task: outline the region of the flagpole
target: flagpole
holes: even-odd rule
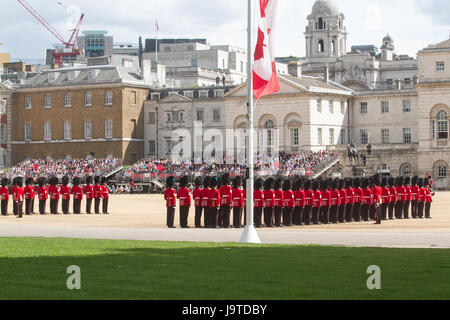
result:
[[[247,201],[246,205],[247,213],[247,224],[240,240],[241,243],[248,243],[259,244],[261,242],[254,226],[253,214],[254,208],[254,204],[253,200],[254,196],[254,156],[253,152],[254,146],[254,134],[253,130],[254,126],[253,119],[254,121],[253,90],[253,67],[252,44],[252,34],[253,30],[252,17],[252,0],[248,0],[248,28],[247,59],[248,63],[247,68],[248,75],[247,84],[247,91],[248,99],[247,108],[248,106],[247,117],[248,124],[247,162],[246,180],[247,186],[246,190],[247,192]]]
[[[159,26],[157,21],[156,24],[156,32],[155,47],[156,59],[155,57],[156,63],[157,65],[158,61],[158,36]]]

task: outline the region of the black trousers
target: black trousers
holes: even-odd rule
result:
[[[390,202],[388,208],[388,216],[390,220],[393,220],[394,218],[395,202]]]
[[[81,199],[74,199],[73,202],[73,213],[76,214],[80,214],[81,212]]]
[[[200,228],[201,226],[201,220],[203,208],[204,207],[198,206],[196,207],[195,208],[195,226],[196,228]]]
[[[275,207],[274,210],[275,226],[277,227],[281,227],[282,216],[283,208],[281,207]]]
[[[292,217],[293,207],[284,207],[283,210],[283,225],[286,226],[291,226],[292,224]]]
[[[23,215],[23,201],[19,201],[15,200],[14,202],[14,206],[16,209],[16,210],[18,217],[22,217]]]
[[[176,207],[167,207],[167,226],[170,228],[174,226],[175,208]]]
[[[46,201],[48,200],[39,200],[39,212],[41,215],[45,215],[46,205]]]
[[[303,214],[304,224],[307,225],[311,225],[312,211],[312,206],[306,206],[305,205]]]
[[[108,205],[109,199],[102,199],[102,210],[103,214],[109,214],[108,209]]]
[[[331,223],[336,224],[338,221],[337,215],[338,213],[338,206],[336,205],[334,205],[330,207],[329,218]]]
[[[50,202],[50,210],[51,214],[58,214],[58,207],[59,199],[51,199]]]
[[[417,210],[417,214],[418,218],[422,219],[424,216],[424,202],[418,202]]]
[[[425,205],[425,218],[430,219],[431,217],[431,212],[430,214],[431,208],[431,202],[426,202]]]
[[[262,225],[262,209],[264,208],[258,207],[254,207],[254,223],[257,227],[261,227]]]
[[[189,211],[190,207],[188,206],[182,206],[184,207],[180,207],[180,224],[181,228],[185,228],[188,227],[188,219]]]
[[[353,204],[346,204],[345,215],[345,220],[348,222],[352,222],[353,216]]]
[[[266,227],[273,227],[273,207],[265,207],[264,210],[264,223]]]
[[[296,206],[298,207],[294,207],[292,214],[292,224],[295,225],[300,225],[304,224],[303,217],[303,211],[304,207],[300,207]]]
[[[216,228],[218,227],[219,211],[219,207],[211,207],[210,210],[210,227],[212,228]]]
[[[325,206],[321,208],[321,222],[324,224],[329,224],[330,222],[330,206]]]
[[[380,205],[377,207],[376,208],[374,204],[373,206],[375,210],[375,218],[376,224],[381,224],[382,218],[381,205]]]
[[[408,201],[404,201],[403,210],[403,218],[405,219],[409,219],[409,213],[410,203],[412,202]]]
[[[101,199],[99,198],[95,198],[94,201],[94,210],[95,214],[99,214],[100,212],[100,205]]]
[[[342,204],[339,206],[338,213],[338,220],[340,223],[344,223],[345,221],[345,213],[346,205]]]
[[[9,200],[1,200],[1,213],[4,217],[5,216],[8,214],[8,204]]]
[[[418,203],[417,200],[413,200],[415,201],[411,201],[411,214],[413,219],[416,219],[417,217],[418,209],[417,211],[418,207]]]
[[[242,217],[243,208],[241,207],[233,207],[233,224],[234,228],[239,228],[241,227]]]
[[[18,214],[18,208],[16,204],[16,202],[17,201],[13,200],[13,214],[17,216]]]
[[[25,202],[25,213],[26,215],[30,215],[33,214],[34,208],[34,199],[26,199]]]
[[[382,220],[387,220],[387,213],[389,204],[388,203],[385,203],[381,204],[381,212]]]
[[[230,226],[230,217],[231,207],[228,205],[224,205],[220,207],[220,213],[219,226],[225,228],[229,228]]]
[[[396,219],[402,219],[403,217],[403,201],[397,201],[395,207],[395,215]]]
[[[69,210],[70,200],[64,200],[63,198],[62,203],[62,210],[63,214],[69,214]]]
[[[93,199],[86,199],[86,212],[87,214],[91,214],[92,200]]]
[[[375,221],[376,219],[377,210],[375,206],[375,204],[371,204],[370,209],[370,219]]]
[[[210,207],[204,207],[204,226],[205,228],[209,228],[211,224],[210,222],[211,212]]]
[[[372,205],[366,204],[362,204],[361,207],[361,212],[362,220],[364,221],[368,221],[369,219],[369,214],[370,206]]]
[[[361,203],[354,203],[353,208],[353,220],[357,222],[360,222],[361,220]]]
[[[320,207],[313,207],[312,210],[312,223],[318,225],[316,224],[320,224],[319,219],[319,215]]]

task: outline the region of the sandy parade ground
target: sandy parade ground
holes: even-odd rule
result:
[[[176,229],[167,229],[165,224],[166,214],[163,195],[153,194],[151,195],[111,195],[109,202],[109,215],[97,215],[93,214],[69,215],[40,215],[26,216],[22,219],[18,219],[10,213],[7,217],[0,216],[0,236],[66,237],[75,238],[155,240],[223,242],[234,242],[239,240],[243,229],[194,229],[194,207],[190,210],[189,223],[192,229],[179,229],[179,209],[177,208],[175,219]],[[450,192],[438,192],[434,198],[431,211],[432,219],[402,220],[386,221],[381,225],[375,225],[371,222],[352,223],[286,228],[270,228],[258,229],[262,243],[310,244],[398,247],[413,247],[450,248]],[[35,212],[39,211],[36,200],[35,207]],[[84,212],[85,203],[83,199],[82,212]],[[10,200],[9,211],[13,206]]]

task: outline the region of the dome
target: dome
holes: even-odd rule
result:
[[[382,41],[385,42],[393,42],[393,39],[388,33],[383,39]]]
[[[340,12],[335,0],[316,0],[316,1],[313,6],[312,11],[312,15],[315,16],[323,15],[324,16],[336,16],[340,14]]]

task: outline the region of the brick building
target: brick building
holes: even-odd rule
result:
[[[4,84],[0,83],[0,167],[9,167],[11,164],[11,107],[11,99],[12,91]]]
[[[37,158],[57,159],[68,158],[100,158],[113,156],[122,159],[125,164],[132,163],[144,157],[144,125],[142,108],[149,91],[146,82],[136,70],[117,66],[93,66],[89,67],[60,69],[45,71],[18,88],[13,95],[12,130],[12,162],[15,164],[26,159]]]

